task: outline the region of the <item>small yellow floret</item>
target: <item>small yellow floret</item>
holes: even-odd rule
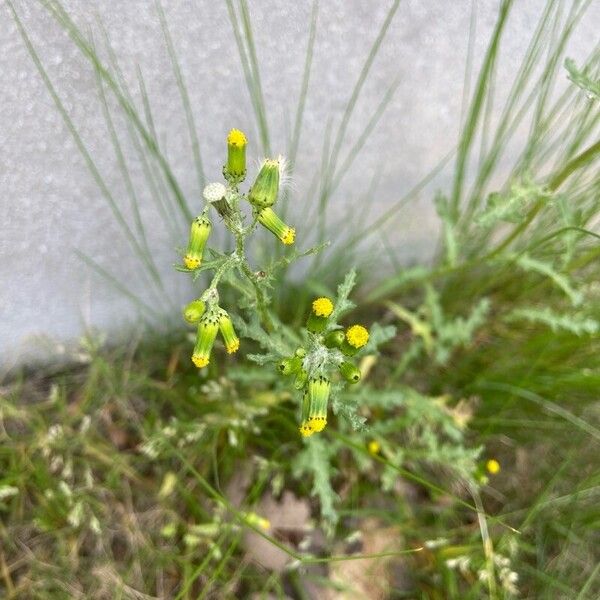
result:
[[[329,298],[325,297],[321,297],[313,301],[312,306],[313,312],[316,316],[323,317],[329,317],[333,311],[334,306],[332,302]]]
[[[379,442],[375,440],[371,440],[368,444],[368,450],[371,455],[377,455],[380,451],[381,447]]]
[[[346,332],[346,339],[349,344],[355,348],[361,348],[368,342],[369,338],[369,334],[366,328],[360,325],[352,325]]]
[[[253,512],[249,512],[244,515],[244,517],[247,523],[255,527],[265,530],[270,530],[271,524],[269,520]]]
[[[230,145],[243,147],[247,144],[247,139],[244,133],[237,129],[232,129],[229,133],[227,139],[227,143]]]
[[[311,436],[314,432],[312,426],[307,422],[303,422],[299,429],[300,432],[303,437],[307,437]]]
[[[209,363],[209,357],[201,355],[194,354],[192,357],[192,361],[198,368],[202,368],[208,365]]]
[[[287,228],[283,235],[282,234],[281,241],[286,245],[290,245],[294,243],[295,239],[295,229],[293,228]]]
[[[498,461],[494,459],[489,459],[486,464],[486,468],[489,473],[494,475],[498,473],[501,469],[500,465]]]
[[[198,258],[188,254],[188,255],[185,256],[183,260],[184,264],[188,269],[193,270],[197,269],[200,265],[202,261]]]
[[[264,530],[268,530],[272,527],[271,526],[270,520],[262,517],[257,518],[257,523],[260,528]]]
[[[326,427],[327,421],[325,417],[312,417],[308,419],[308,424],[311,428],[313,432],[320,432]]]
[[[231,354],[237,352],[240,346],[240,342],[238,338],[225,347],[227,348],[226,349],[227,353]]]

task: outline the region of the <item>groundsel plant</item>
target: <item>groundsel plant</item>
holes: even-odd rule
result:
[[[328,297],[320,297],[313,301],[311,311],[306,324],[306,343],[298,348],[293,356],[286,357],[279,362],[278,369],[284,375],[295,375],[294,387],[302,392],[301,417],[300,432],[305,438],[323,430],[327,423],[327,410],[331,387],[331,375],[338,369],[341,379],[351,385],[360,382],[361,373],[357,366],[348,359],[358,353],[368,342],[369,334],[366,328],[358,324],[352,325],[344,331],[336,322],[333,303]]]
[[[254,322],[254,329],[264,327],[263,333],[277,329],[267,308],[270,300],[267,291],[274,270],[256,272],[251,268],[246,251],[246,240],[261,224],[287,246],[295,243],[295,229],[283,222],[273,208],[287,179],[285,157],[265,158],[261,163],[257,176],[246,194],[239,189],[246,177],[246,156],[247,138],[242,131],[233,128],[227,136],[227,161],[223,168],[224,183],[216,182],[206,186],[203,193],[205,205],[201,213],[191,223],[187,247],[182,252],[182,264],[175,266],[180,271],[191,274],[194,282],[205,271],[212,271],[212,279],[203,293],[184,308],[183,315],[186,321],[197,326],[196,342],[190,359],[200,369],[208,366],[218,333],[222,336],[227,354],[239,351],[240,343],[231,315],[220,305],[219,284],[227,279],[235,288],[245,291],[245,298],[239,305],[250,310],[251,315],[259,315],[259,323]],[[281,358],[276,365],[281,374],[294,377],[294,387],[302,393],[300,434],[306,437],[323,430],[327,422],[327,410],[332,384],[332,374],[339,372],[340,379],[349,384],[357,384],[361,378],[360,369],[350,360],[369,342],[369,331],[358,323],[345,329],[337,323],[342,311],[352,307],[347,298],[356,278],[353,272],[340,289],[341,302],[336,309],[330,298],[322,297],[314,299],[301,344],[288,356],[285,347],[278,345],[276,350]],[[215,212],[235,241],[235,249],[229,254],[222,254],[206,247],[212,231],[211,211]],[[246,203],[250,207],[251,219],[243,209]],[[259,340],[263,344],[268,335],[260,335]],[[287,265],[293,256],[283,260]],[[250,329],[239,319],[245,330]]]
[[[239,187],[246,177],[246,153],[247,139],[244,133],[232,128],[227,138],[227,161],[223,168],[223,173],[226,184],[212,183],[206,186],[203,193],[205,206],[201,214],[192,221],[187,248],[183,256],[183,264],[178,269],[192,274],[194,282],[204,270],[213,270],[213,276],[209,285],[200,297],[188,304],[184,310],[184,318],[188,323],[197,324],[198,332],[192,360],[199,369],[209,365],[212,348],[218,332],[222,334],[227,353],[236,353],[240,344],[229,313],[218,305],[220,301],[218,287],[221,280],[237,271],[254,289],[254,305],[261,313],[266,314],[267,298],[259,281],[267,276],[263,271],[253,272],[246,257],[245,242],[247,237],[253,233],[259,223],[279,238],[284,245],[292,245],[295,239],[295,230],[284,223],[272,208],[277,199],[281,181],[285,176],[285,160],[281,157],[263,160],[254,183],[247,194],[240,192]],[[214,251],[214,260],[204,261],[206,245],[212,230],[212,223],[210,217],[211,208],[220,216],[226,228],[235,238],[235,249],[230,255],[220,255]],[[252,221],[246,226],[246,218],[241,205],[246,201],[252,206]]]

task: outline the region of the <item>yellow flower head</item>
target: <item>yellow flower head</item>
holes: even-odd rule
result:
[[[238,339],[235,343],[228,346],[227,351],[229,353],[234,353],[238,351],[236,350],[239,350],[240,343]]]
[[[313,428],[309,422],[303,422],[299,428],[300,434],[301,432],[302,437],[307,437],[311,436],[314,432]]]
[[[334,306],[332,302],[329,298],[325,297],[320,297],[313,301],[312,306],[313,313],[318,316],[323,317],[329,317],[333,311]]]
[[[290,245],[294,244],[295,240],[295,229],[291,227],[288,227],[284,233],[281,239],[282,243],[285,245]]]
[[[194,354],[193,356],[192,354],[192,360],[195,366],[199,368],[203,368],[209,364],[209,357],[207,356]]]
[[[183,259],[184,264],[186,268],[190,270],[194,270],[198,268],[201,263],[201,259],[196,255],[186,254]]]
[[[489,473],[493,475],[497,474],[501,469],[500,465],[498,461],[494,459],[489,459],[486,464],[486,468]]]
[[[227,139],[227,144],[229,145],[241,147],[247,145],[247,139],[244,133],[236,128],[230,130]]]
[[[244,513],[244,520],[250,525],[260,529],[267,530],[271,529],[271,524],[269,520],[253,512]]]
[[[371,455],[376,455],[380,452],[381,446],[379,442],[375,440],[371,440],[368,444],[368,450]]]
[[[357,349],[362,347],[368,342],[369,338],[369,334],[366,328],[361,325],[354,325],[347,329],[346,334],[346,339],[348,343],[353,347]]]

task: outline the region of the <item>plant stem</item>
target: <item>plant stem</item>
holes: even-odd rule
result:
[[[224,274],[238,267],[244,275],[250,282],[254,290],[254,299],[263,324],[267,331],[271,331],[275,328],[272,319],[268,311],[268,299],[260,284],[260,278],[251,268],[245,256],[245,238],[253,232],[258,222],[255,217],[248,227],[242,227],[242,214],[239,208],[239,204],[243,197],[238,191],[237,186],[233,186],[229,189],[232,193],[229,197],[229,209],[222,214],[225,226],[235,238],[235,251],[217,268],[209,285],[202,297],[206,302],[213,303],[219,301],[217,287]]]
[[[551,192],[555,192],[571,174],[595,158],[600,152],[600,139],[598,141],[566,164],[564,168],[555,175],[549,182],[548,187]],[[531,208],[525,219],[490,253],[485,258],[492,258],[501,252],[528,227],[543,206],[543,201],[538,200],[535,205]]]
[[[242,263],[242,271],[250,281],[254,288],[256,296],[256,304],[266,330],[271,331],[275,328],[267,309],[268,301],[260,285],[258,278],[245,259]]]

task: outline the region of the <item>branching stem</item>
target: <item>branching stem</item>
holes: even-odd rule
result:
[[[251,284],[254,291],[254,300],[263,325],[267,331],[272,331],[274,326],[268,310],[269,301],[261,283],[261,276],[253,271],[246,257],[245,250],[245,240],[256,228],[258,221],[254,215],[252,222],[246,227],[242,226],[244,217],[239,208],[240,202],[245,199],[244,195],[239,193],[236,187],[232,186],[229,190],[228,199],[229,209],[222,215],[225,226],[235,238],[235,251],[216,268],[212,279],[208,287],[202,296],[202,300],[210,304],[218,304],[219,298],[217,287],[223,277],[229,272],[237,268]],[[204,212],[209,212],[207,207]]]

